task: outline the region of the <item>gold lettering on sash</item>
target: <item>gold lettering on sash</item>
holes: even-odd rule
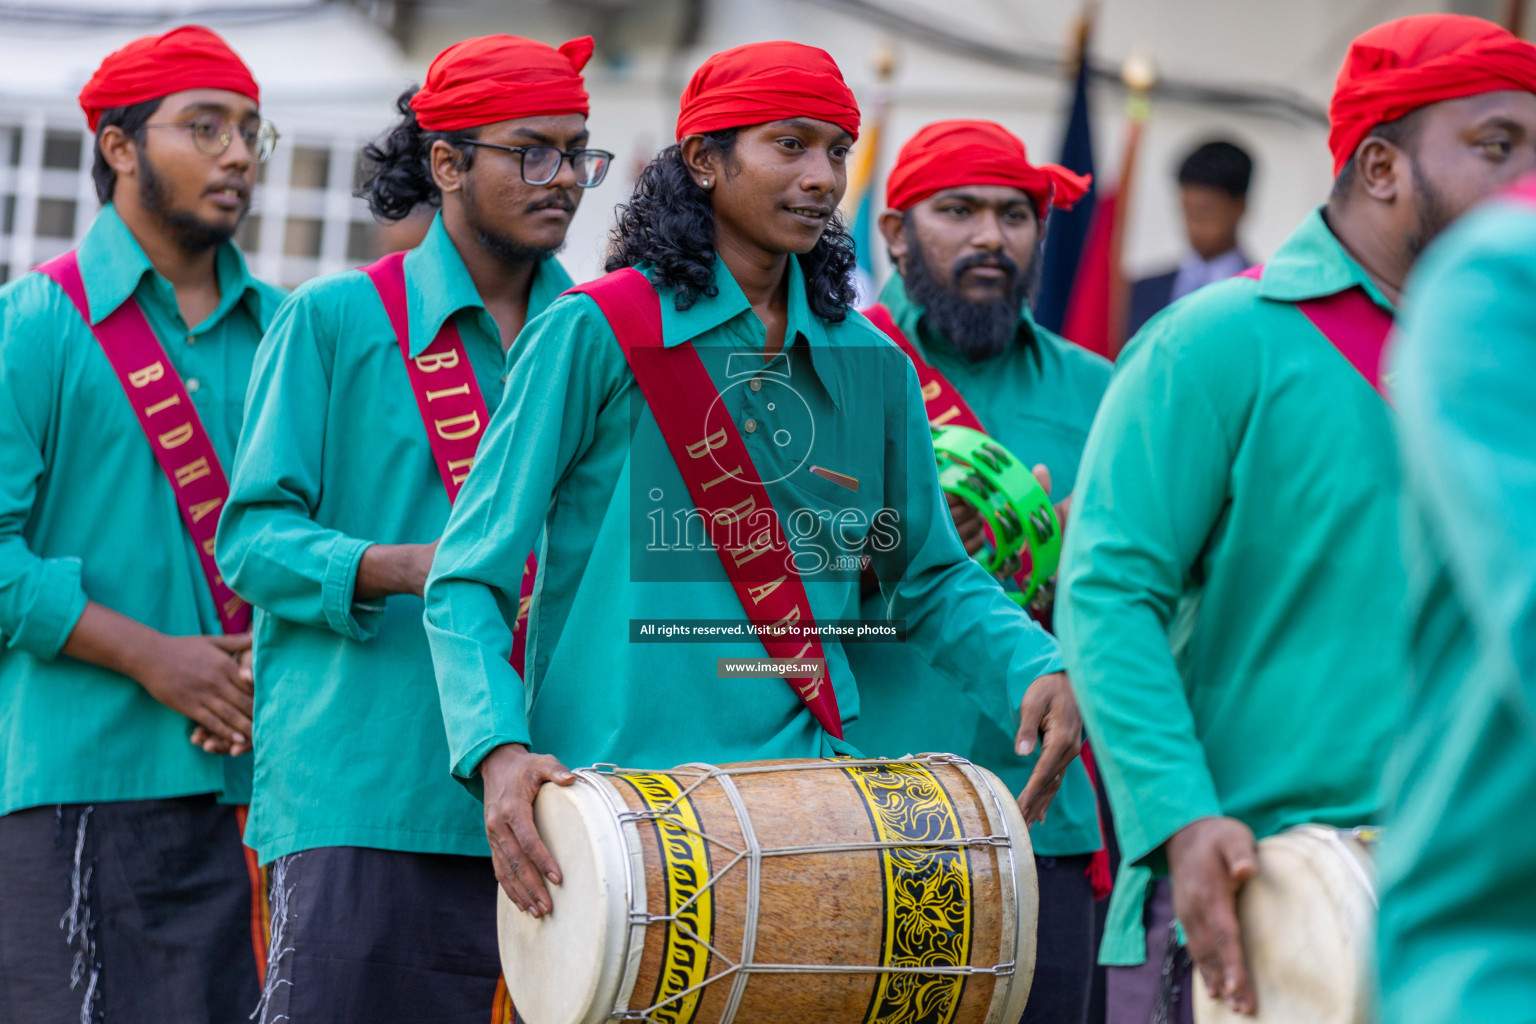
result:
[[[740,523],[743,518],[756,509],[755,496],[749,494],[744,500],[728,508],[714,512],[713,517],[716,523],[723,526],[732,526]]]
[[[203,542],[202,547],[203,552],[210,557],[213,557],[215,553],[215,538],[209,538]]]
[[[466,480],[474,461],[474,456],[461,459],[449,460],[446,464],[454,484],[461,484]]]
[[[921,396],[925,402],[930,402],[937,398],[942,391],[942,385],[937,379],[921,386]]]
[[[206,457],[201,457],[175,471],[175,476],[177,487],[185,487],[197,480],[211,475],[212,470]]]
[[[220,507],[224,499],[220,497],[193,504],[190,509],[193,522],[197,522],[204,518]]]
[[[425,391],[424,393],[428,403],[439,398],[454,395],[470,395],[470,387],[467,382],[456,387],[447,389],[442,389],[434,391]]]
[[[706,491],[716,485],[729,479],[732,479],[741,474],[742,470],[742,466],[737,466],[718,477],[701,485],[701,491]]]
[[[457,366],[459,361],[458,351],[454,348],[442,353],[425,353],[413,360],[418,369],[425,373],[435,372],[440,369],[450,369]]]
[[[232,617],[245,603],[242,599],[236,596],[224,602],[223,609],[226,618]]]
[[[531,597],[520,598],[519,603],[519,608],[517,616],[518,620],[525,620],[528,616],[529,610],[531,603]]]
[[[770,633],[786,631],[791,626],[798,622],[801,617],[801,610],[797,604],[785,616],[766,627]]]
[[[743,547],[731,550],[731,554],[738,568],[767,552],[773,548],[773,538],[770,530],[764,529],[746,543]]]
[[[778,589],[786,580],[788,576],[782,576],[768,583],[748,588],[748,593],[752,596],[754,603],[758,603]]]
[[[697,459],[711,451],[719,448],[724,445],[727,439],[727,434],[725,428],[723,428],[693,444],[687,445],[685,449],[690,458]]]
[[[958,406],[951,406],[948,410],[938,416],[932,417],[930,421],[933,426],[943,426],[950,420],[955,418],[961,414]]]
[[[446,440],[459,440],[475,435],[481,428],[477,410],[465,414],[447,419],[434,421],[434,428],[440,437]],[[467,424],[463,429],[453,430],[448,428],[456,428],[463,424]]]
[[[807,641],[799,653],[793,656],[793,660],[798,660],[804,658],[811,648],[813,641]]]
[[[145,417],[147,418],[163,410],[180,404],[180,394],[175,394],[146,408],[144,412]]]
[[[163,378],[165,370],[163,362],[158,361],[139,370],[130,372],[128,376],[130,383],[136,388],[142,388],[148,384],[159,380]]]
[[[195,429],[190,421],[158,436],[158,443],[167,450],[178,447],[192,439]]]

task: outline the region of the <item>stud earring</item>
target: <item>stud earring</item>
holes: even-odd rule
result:
[[[706,178],[702,180],[702,187],[707,191],[710,187],[710,180]]]

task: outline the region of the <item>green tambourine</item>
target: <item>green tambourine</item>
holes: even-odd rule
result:
[[[1009,594],[1022,605],[1027,605],[1056,572],[1060,558],[1061,530],[1048,494],[1026,466],[989,435],[961,426],[945,426],[932,430],[941,488],[967,502],[979,512],[986,523],[987,543],[974,557],[989,573],[999,577],[1014,576],[1022,590]],[[1030,565],[1024,569],[1024,553],[1027,549]]]

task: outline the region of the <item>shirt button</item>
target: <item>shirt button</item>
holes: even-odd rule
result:
[[[761,390],[762,386],[762,382],[761,378],[753,377],[748,385],[752,391],[757,392]]]
[[[745,432],[749,434],[755,432],[757,426],[756,419],[748,418],[743,425]]]
[[[196,339],[194,334],[188,333],[186,336],[186,343],[189,345],[194,345]]]
[[[200,381],[195,378],[188,378],[185,383],[186,389],[190,395],[198,392],[200,388]]]

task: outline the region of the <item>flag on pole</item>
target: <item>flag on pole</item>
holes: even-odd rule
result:
[[[876,221],[883,207],[875,195],[883,130],[890,105],[890,83],[896,64],[894,52],[888,46],[878,54],[876,60],[877,85],[870,107],[870,116],[863,128],[854,150],[854,161],[849,176],[849,183],[840,207],[854,243],[857,262],[857,307],[862,308],[874,303],[877,293],[874,277],[874,254],[880,242]]]
[[[1091,185],[1089,192],[1068,211],[1056,210],[1049,216],[1049,228],[1042,258],[1040,289],[1035,302],[1035,319],[1046,329],[1058,332],[1062,330],[1097,204],[1096,189]],[[1094,171],[1094,156],[1092,143],[1088,53],[1092,27],[1092,7],[1078,22],[1075,81],[1058,163],[1079,174],[1092,175]]]

